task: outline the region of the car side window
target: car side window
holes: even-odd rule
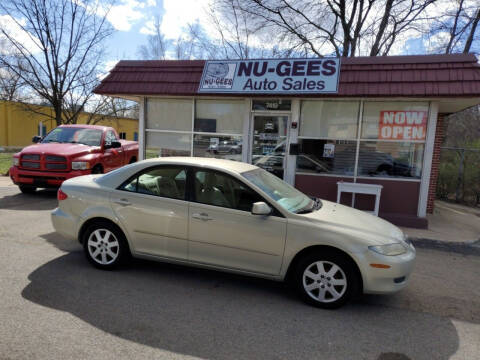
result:
[[[206,170],[196,170],[194,178],[194,194],[196,202],[211,205],[251,212],[253,203],[260,201],[264,201],[262,197],[241,182],[228,175],[219,172]]]
[[[158,167],[147,170],[136,176],[120,186],[120,190],[168,198],[183,200],[185,199],[186,185],[186,169],[182,167],[170,167]]]

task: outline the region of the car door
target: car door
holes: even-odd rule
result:
[[[189,261],[251,272],[274,275],[280,273],[285,243],[287,221],[281,214],[273,212],[270,216],[253,215],[251,211],[253,203],[264,200],[261,196],[250,188],[244,183],[230,175],[222,172],[205,169],[196,169],[192,171],[189,225]]]
[[[185,199],[186,190],[186,168],[181,166],[156,166],[143,171],[131,178],[111,193],[110,202],[115,213],[129,233],[134,252],[177,259],[186,259],[188,246],[188,203]]]
[[[107,172],[122,166],[124,162],[124,155],[122,147],[116,148],[109,148],[114,141],[118,142],[119,141],[114,131],[108,130],[105,135],[104,144],[104,168],[105,172]]]

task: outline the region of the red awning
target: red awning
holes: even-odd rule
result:
[[[480,67],[474,54],[450,54],[446,55],[430,55],[342,58],[341,64],[338,94],[298,94],[303,97],[446,97],[467,97],[480,96]],[[168,96],[212,96],[212,94],[201,94],[197,92],[205,61],[201,60],[136,61],[127,60],[118,62],[108,75],[93,92],[104,95],[131,96],[159,95]],[[243,94],[217,94],[221,96],[246,96]],[[275,97],[292,97],[292,94],[284,95],[274,94]]]

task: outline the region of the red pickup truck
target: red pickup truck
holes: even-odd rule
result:
[[[32,139],[36,144],[27,147],[13,156],[13,165],[10,169],[9,173],[12,180],[20,189],[24,193],[32,193],[38,188],[59,187],[64,180],[81,175],[105,173],[130,163],[136,162],[138,158],[138,143],[134,141],[119,140],[117,132],[111,127],[88,125],[62,125],[52,130],[44,139],[37,136]]]

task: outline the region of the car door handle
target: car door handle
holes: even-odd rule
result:
[[[207,213],[196,213],[192,215],[193,218],[198,219],[204,221],[214,220],[212,219],[214,218],[210,218]]]
[[[126,199],[125,199],[121,198],[123,199],[118,199],[114,200],[115,203],[120,205],[125,206],[131,205],[131,203]]]

